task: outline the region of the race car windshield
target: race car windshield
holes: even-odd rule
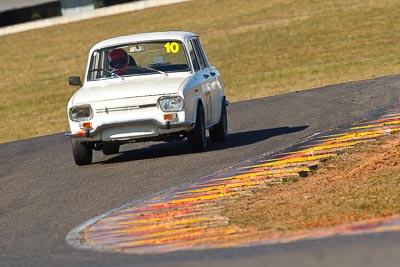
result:
[[[181,42],[172,40],[170,41],[164,41],[135,43],[110,47],[94,51],[91,57],[88,73],[88,81],[118,78],[128,76],[141,75],[164,74],[175,72],[190,71],[184,47]]]

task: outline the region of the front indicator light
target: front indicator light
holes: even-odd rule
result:
[[[171,113],[173,114],[164,114],[164,120],[167,121],[177,120],[178,118],[177,114],[175,113]]]
[[[92,127],[92,126],[91,122],[84,122],[80,124],[80,128],[89,129],[93,128]]]

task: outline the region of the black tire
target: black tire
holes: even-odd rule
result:
[[[75,140],[72,140],[72,150],[75,163],[79,166],[88,165],[92,163],[93,149],[87,144],[82,143]]]
[[[103,146],[102,151],[104,155],[112,155],[117,154],[119,153],[120,145],[117,143],[104,143]]]
[[[221,114],[220,121],[215,125],[211,128],[209,130],[210,138],[212,142],[221,142],[226,140],[227,138],[227,132],[228,126],[227,117],[226,104],[225,100],[222,101]]]
[[[193,152],[200,152],[205,151],[207,145],[206,140],[205,118],[203,106],[200,103],[197,110],[196,121],[194,128],[192,129],[188,135],[187,139],[190,147]]]

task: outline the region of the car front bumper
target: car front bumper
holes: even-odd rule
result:
[[[195,122],[191,121],[179,122],[167,121],[163,123],[153,119],[149,119],[147,120],[139,120],[123,122],[109,123],[100,125],[94,129],[82,129],[77,132],[66,132],[65,135],[72,138],[82,139],[80,141],[122,141],[138,139],[167,134],[183,131],[189,131],[194,128]]]

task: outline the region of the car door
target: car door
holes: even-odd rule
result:
[[[189,42],[193,49],[193,57],[192,59],[194,67],[196,71],[196,75],[201,82],[201,89],[204,94],[204,101],[203,105],[204,105],[206,121],[208,125],[212,123],[213,116],[212,95],[212,88],[211,81],[210,77],[211,77],[208,63],[198,38],[192,38]]]
[[[211,118],[210,119],[210,123],[217,123],[220,118],[220,109],[221,111],[220,102],[221,96],[223,93],[223,91],[220,80],[220,74],[217,69],[209,64],[208,59],[201,43],[200,39],[197,39],[199,46],[200,51],[204,60],[206,67],[202,70],[204,71],[203,75],[207,78],[209,88],[210,96],[210,101],[212,114],[210,114]]]

